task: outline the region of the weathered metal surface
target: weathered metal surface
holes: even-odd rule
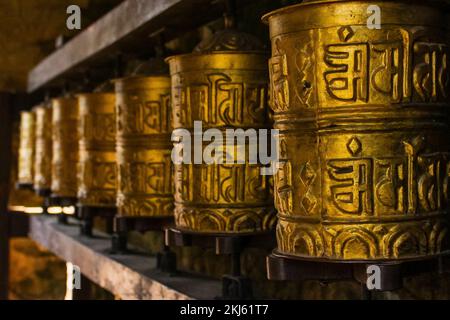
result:
[[[116,80],[117,144],[118,184],[117,204],[119,217],[152,217],[169,216],[173,214],[172,173],[170,134],[171,130],[170,119],[170,78],[166,76],[133,76],[127,78]]]
[[[272,107],[274,111],[275,128],[280,129],[280,167],[275,179],[275,198],[279,216],[277,232],[279,251],[288,255],[348,260],[361,259],[400,259],[438,254],[450,248],[448,227],[450,163],[449,118],[449,86],[447,18],[448,7],[436,2],[381,1],[376,3],[382,11],[381,29],[369,29],[367,25],[367,8],[371,3],[364,1],[315,1],[288,7],[271,13],[263,19],[269,23],[272,43],[272,56],[270,63]]]
[[[79,113],[79,159],[78,182],[78,202],[80,206],[99,207],[116,207],[117,174],[116,153],[115,146],[116,136],[115,101],[115,93],[96,92],[94,93],[78,95]]]
[[[34,165],[35,143],[35,114],[30,111],[22,111],[20,117],[20,140],[18,162],[18,178],[17,182],[18,186],[32,186],[34,177]]]
[[[59,198],[77,198],[77,165],[79,157],[78,124],[78,100],[74,97],[65,97],[52,100],[52,127],[53,147],[52,170],[52,181],[51,185],[52,197]]]
[[[35,127],[35,146],[34,169],[34,189],[39,193],[46,193],[50,191],[51,187],[51,177],[52,155],[52,110],[49,105],[44,104],[34,108],[36,122]]]
[[[267,86],[268,82],[267,57],[261,49],[261,45],[255,38],[232,29],[226,29],[215,34],[212,39],[205,40],[191,54],[175,56],[168,59],[172,80],[172,118],[174,129],[186,129],[191,133],[192,149],[202,147],[201,154],[205,152],[206,144],[195,142],[197,136],[204,133],[194,132],[194,121],[200,121],[204,130],[215,128],[225,137],[225,129],[256,129],[268,127],[267,116]],[[269,230],[273,227],[275,221],[273,205],[268,178],[260,173],[261,165],[250,163],[247,155],[243,164],[228,164],[219,162],[195,164],[196,159],[191,159],[190,163],[175,164],[175,214],[176,226],[185,230],[208,233],[213,232],[239,233],[258,232]],[[237,149],[228,150],[234,161],[237,157]],[[238,147],[241,152],[245,148],[247,154],[250,142]],[[186,147],[186,140],[174,144],[183,143]],[[228,151],[223,147],[223,156]]]

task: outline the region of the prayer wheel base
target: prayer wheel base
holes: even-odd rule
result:
[[[173,216],[147,217],[125,217],[115,217],[115,231],[120,232],[137,231],[143,233],[150,231],[163,231],[165,228],[173,226]]]
[[[49,190],[45,192],[44,192],[40,190],[39,191],[35,190],[36,194],[37,194],[42,197],[43,197],[43,207],[42,205],[44,215],[49,215],[48,208],[52,206],[52,201],[50,197],[51,192]]]
[[[173,226],[173,216],[163,216],[161,217],[114,217],[114,233],[112,237],[111,248],[111,253],[114,254],[126,253],[129,251],[127,247],[127,233],[131,231],[136,231],[143,233],[150,231],[163,231],[167,228]],[[176,274],[176,256],[174,252],[172,252],[168,246],[164,246],[163,250],[156,255],[157,259],[157,268],[162,271],[171,274]]]
[[[164,246],[164,247],[163,251],[158,253],[156,257],[157,257],[157,268],[163,272],[167,273],[171,275],[175,275],[177,273],[176,264],[176,255],[173,251],[172,252],[168,246]]]
[[[48,198],[51,194],[51,190],[49,189],[34,188],[35,193],[39,196],[41,197]]]
[[[372,291],[391,291],[403,288],[403,278],[429,272],[441,273],[450,268],[450,253],[446,252],[439,255],[418,259],[379,261],[343,260],[331,260],[315,258],[304,258],[285,255],[275,250],[267,258],[266,262],[267,268],[267,276],[269,280],[288,281],[319,280],[324,282],[342,280],[355,280],[359,282],[363,288],[362,295],[363,299],[369,299]],[[367,285],[369,277],[374,274],[374,269],[379,270],[379,286],[370,290]]]
[[[53,195],[51,195],[50,198],[50,202],[52,206],[59,206],[63,207],[76,206],[77,202],[77,198],[73,197],[61,197]]]
[[[17,190],[33,190],[33,184],[31,183],[16,183],[16,185],[15,186]]]
[[[245,247],[254,247],[272,249],[276,244],[275,236],[270,232],[248,233],[199,233],[189,230],[174,227],[172,228],[167,228],[165,233],[166,245],[171,246],[194,246],[206,248],[215,248],[215,253],[218,255],[240,253]]]
[[[48,198],[48,206],[55,206],[66,207],[75,206],[77,202],[77,198],[65,197],[61,197],[53,195]],[[68,215],[63,213],[57,215],[57,217],[58,223],[63,224],[68,224]]]
[[[58,213],[57,218],[59,224],[67,225],[68,223],[68,218],[66,214],[59,214]]]
[[[222,276],[222,296],[218,299],[253,299],[251,280],[241,275],[241,254],[246,247],[256,247],[269,249],[274,247],[276,242],[275,237],[271,232],[233,234],[225,233],[199,233],[178,228],[167,228],[165,234],[166,246],[193,246],[205,248],[215,248],[216,255],[223,255],[227,254],[231,255],[232,261],[231,270],[230,274]]]
[[[77,214],[81,221],[80,226],[80,234],[85,236],[92,237],[93,233],[93,226],[95,217],[99,217],[104,219],[106,223],[106,231],[109,235],[113,233],[113,228],[114,218],[117,212],[117,208],[113,207],[96,207],[90,206],[78,205],[77,207],[78,209]]]
[[[222,296],[217,299],[229,300],[240,299],[253,299],[252,286],[251,280],[248,277],[240,276],[224,275],[222,278]]]

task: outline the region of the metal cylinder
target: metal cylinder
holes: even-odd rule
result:
[[[170,155],[171,151],[170,134],[171,130],[170,119],[170,78],[166,76],[133,76],[122,79],[115,80],[117,127],[117,143],[118,185],[117,204],[119,217],[161,217],[173,215],[172,168]]]
[[[20,117],[20,140],[19,144],[18,167],[18,175],[17,186],[20,188],[30,188],[33,186],[34,170],[34,155],[35,127],[35,114],[30,111],[22,111]]]
[[[79,113],[79,157],[78,180],[78,204],[82,206],[93,207],[115,207],[116,203],[116,190],[117,172],[115,143],[116,139],[115,98],[115,93],[97,92],[78,95]]]
[[[47,195],[50,193],[51,185],[52,152],[52,109],[47,105],[43,104],[34,108],[35,118],[36,116],[35,135],[35,146],[34,169],[34,188],[38,195]]]
[[[78,124],[78,100],[74,97],[64,97],[52,100],[52,130],[53,146],[52,169],[52,176],[51,189],[53,198],[67,199],[75,201],[77,194],[77,165],[79,157]]]
[[[421,258],[439,254],[449,249],[449,232],[448,228],[450,167],[449,112],[449,37],[446,29],[448,7],[437,2],[383,1],[315,1],[287,7],[271,13],[262,19],[269,23],[272,46],[272,56],[270,60],[271,94],[276,128],[280,130],[280,167],[275,178],[275,197],[279,220],[277,229],[278,251],[287,255],[342,260],[371,260]],[[367,12],[370,5],[372,12],[380,11],[382,17],[380,27],[374,26]]]
[[[214,129],[224,137],[227,129],[254,129],[267,128],[267,89],[268,83],[267,56],[261,49],[259,41],[251,36],[232,29],[224,29],[200,44],[192,54],[175,56],[168,59],[172,81],[172,117],[174,129],[187,129],[192,137],[192,149],[199,148],[202,155],[208,144],[202,142],[202,132],[196,133],[194,129],[194,121],[200,121],[203,130]],[[188,163],[175,164],[175,220],[178,228],[199,233],[251,233],[268,231],[274,226],[275,216],[268,178],[260,174],[261,165],[250,163],[247,155],[251,143],[244,143],[241,150],[246,153],[245,162],[229,164],[218,161],[208,164],[203,162],[195,164],[193,159]],[[232,150],[226,150],[234,161],[237,148]]]

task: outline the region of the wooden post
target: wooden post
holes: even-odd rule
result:
[[[10,167],[11,151],[12,111],[12,97],[9,93],[0,92],[0,299],[4,300],[8,299],[9,264],[9,230],[8,201],[10,182]]]

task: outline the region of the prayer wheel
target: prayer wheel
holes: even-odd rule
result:
[[[20,140],[19,144],[18,167],[18,175],[17,186],[20,188],[32,188],[33,184],[34,174],[35,133],[35,114],[30,111],[22,111],[20,117]]]
[[[449,83],[449,67],[448,6],[442,2],[380,1],[305,1],[300,4],[273,11],[262,19],[269,24],[272,46],[272,56],[269,63],[271,82],[271,95],[275,126],[279,131],[279,166],[274,183],[275,202],[279,213],[277,229],[278,252],[290,256],[342,260],[419,259],[441,254],[449,249],[448,217],[450,196]],[[372,24],[368,7],[382,15],[379,28]]]
[[[174,131],[187,130],[193,143],[189,144],[192,149],[200,148],[200,152],[192,152],[203,154],[208,146],[202,139],[203,133],[196,130],[196,123],[201,125],[203,130],[214,130],[214,135],[225,137],[227,129],[240,130],[268,128],[267,101],[268,74],[267,65],[267,57],[260,42],[254,37],[227,26],[224,30],[218,32],[211,38],[201,42],[191,54],[179,55],[168,58],[172,82],[172,115]],[[257,164],[250,164],[248,154],[251,147],[257,146],[257,142],[246,142],[236,147],[224,149],[222,155],[232,157],[233,163],[226,163],[219,161],[195,163],[195,154],[189,162],[176,163],[174,176],[175,192],[175,221],[178,229],[203,234],[249,234],[269,231],[274,227],[275,217],[268,176],[261,175],[261,166]],[[245,161],[236,163],[237,151],[245,152]],[[174,141],[175,148],[184,141]]]
[[[75,202],[77,197],[77,171],[79,155],[79,148],[78,121],[79,117],[78,110],[78,100],[74,97],[63,97],[52,100],[52,129],[53,147],[51,188],[52,198]]]
[[[35,118],[36,116],[35,135],[35,147],[34,170],[34,189],[37,194],[44,196],[50,194],[51,186],[52,153],[52,109],[47,105],[43,104],[34,108]]]
[[[78,203],[80,206],[93,207],[116,207],[116,190],[117,172],[115,143],[116,138],[115,101],[115,94],[111,92],[96,92],[78,95],[79,111],[79,158],[78,181]]]
[[[118,192],[117,197],[118,217],[123,218],[168,217],[173,215],[172,171],[170,134],[171,130],[170,119],[170,76],[156,74],[154,75],[135,75],[121,79],[115,80],[117,127],[117,140],[116,144],[118,169]]]

